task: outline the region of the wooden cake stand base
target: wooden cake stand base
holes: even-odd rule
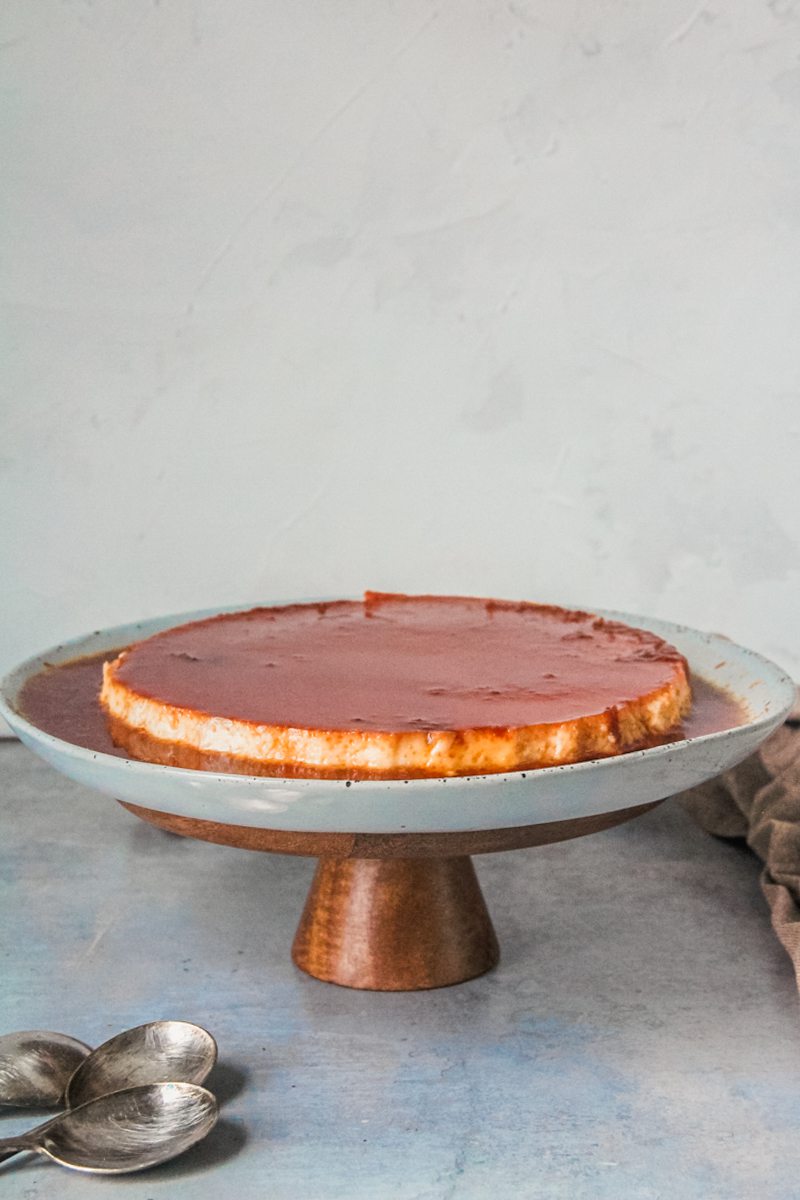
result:
[[[318,857],[319,861],[293,944],[292,957],[298,967],[316,978],[348,987],[384,991],[422,990],[459,983],[488,971],[499,960],[498,944],[470,856],[476,854],[545,845],[608,829],[655,808],[660,801],[564,821],[493,830],[414,834],[303,833],[238,826],[178,816],[123,802],[123,806],[136,816],[169,832],[245,849]]]

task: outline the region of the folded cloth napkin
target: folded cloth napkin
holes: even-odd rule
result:
[[[764,863],[761,884],[770,907],[773,928],[792,960],[797,980],[800,988],[800,696],[798,703],[786,723],[765,741],[758,751],[738,766],[705,784],[681,794],[678,800],[703,829],[717,836],[743,839]]]

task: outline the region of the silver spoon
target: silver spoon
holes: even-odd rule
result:
[[[63,1166],[92,1173],[119,1174],[140,1170],[161,1163],[182,1153],[208,1134],[217,1121],[218,1107],[214,1096],[204,1088],[191,1084],[169,1082],[134,1087],[103,1096],[53,1118],[25,1134],[0,1140],[0,1161],[22,1151],[41,1152]]]
[[[66,1085],[64,1096],[66,1107],[72,1109],[102,1095],[136,1086],[167,1081],[202,1084],[217,1061],[217,1046],[211,1034],[199,1026],[184,1021],[164,1020],[147,1023],[119,1034],[102,1044],[80,1063]]]
[[[53,1108],[61,1102],[67,1082],[90,1052],[90,1046],[65,1035],[48,1031],[35,1030],[8,1034],[0,1037],[0,1106]]]

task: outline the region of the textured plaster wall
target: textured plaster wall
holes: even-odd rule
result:
[[[0,667],[61,637],[139,616],[218,603],[382,589],[458,590],[641,611],[724,632],[778,659],[800,678],[800,374],[800,6],[792,0],[640,3],[549,0],[315,0],[7,1],[2,14],[5,359],[1,459],[3,612]]]

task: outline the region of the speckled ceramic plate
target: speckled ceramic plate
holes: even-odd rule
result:
[[[30,658],[10,673],[0,685],[0,711],[23,742],[65,776],[111,797],[166,813],[230,824],[296,831],[380,833],[453,831],[503,828],[584,817],[657,801],[708,779],[745,759],[785,718],[795,701],[795,684],[777,665],[723,638],[659,620],[595,609],[599,615],[653,631],[678,647],[686,657],[694,674],[724,688],[743,705],[748,720],[738,727],[616,757],[542,770],[455,778],[349,782],[341,780],[278,779],[194,771],[140,762],[90,750],[45,733],[17,712],[17,699],[26,681],[46,663],[56,664],[124,646],[168,627],[223,610],[215,609],[172,615],[84,635]],[[225,611],[252,607],[239,605]]]

